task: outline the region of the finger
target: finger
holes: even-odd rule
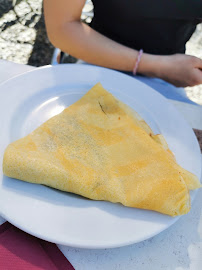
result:
[[[195,67],[201,69],[202,69],[202,59],[198,58],[197,57],[197,62]]]
[[[192,86],[202,84],[202,70],[198,68],[195,68],[194,73],[193,71],[192,83],[191,81],[192,85]]]
[[[202,71],[202,59],[200,59],[200,63],[199,67]]]

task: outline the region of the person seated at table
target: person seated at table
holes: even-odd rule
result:
[[[136,1],[128,0],[123,1],[117,0],[93,0],[94,10],[94,16],[90,25],[83,23],[80,19],[86,0],[44,0],[44,6],[45,20],[48,36],[54,46],[71,55],[88,63],[121,71],[127,72],[155,89],[168,98],[189,102],[182,87],[191,86],[202,84],[202,59],[193,56],[185,55],[185,46],[196,28],[196,25],[202,21],[202,1],[194,0],[180,0],[176,1],[166,0],[157,0],[153,1],[147,0]]]

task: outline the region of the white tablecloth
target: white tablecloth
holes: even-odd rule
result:
[[[156,236],[140,243],[120,248],[97,250],[81,249],[58,245],[58,246],[63,253],[72,264],[76,270],[161,270],[202,270],[202,189],[200,189],[192,206],[191,212],[186,215],[181,217],[177,222],[168,229]],[[192,128],[202,129],[202,107],[175,101],[171,101],[187,120]],[[1,60],[0,61],[0,83],[12,77],[28,71],[35,68],[25,65],[21,65]],[[4,223],[4,219],[0,217],[0,224]]]

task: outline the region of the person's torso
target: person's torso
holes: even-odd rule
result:
[[[195,29],[196,25],[202,17],[202,0],[122,0],[93,0],[94,8],[94,17],[91,25],[94,29],[110,38],[127,46],[137,49],[141,48],[146,52],[156,54],[164,54],[183,53],[185,50],[185,45],[187,41],[191,36]]]

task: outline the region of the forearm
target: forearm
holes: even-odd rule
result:
[[[112,40],[97,32],[87,25],[82,23],[80,20],[81,14],[86,1],[84,0],[43,0],[46,26],[49,38],[53,45],[70,54],[78,58],[90,63],[101,66],[126,71],[133,71],[137,59],[138,53],[137,51],[120,44]],[[176,55],[166,56],[154,55],[143,53],[141,60],[138,67],[137,72],[152,77],[158,77],[171,83],[177,86],[188,86],[202,83],[202,60],[196,57],[177,54]]]
[[[120,44],[112,40],[97,32],[87,25],[78,21],[74,21],[65,23],[56,30],[53,34],[49,33],[49,37],[52,43],[63,51],[68,53],[75,57],[83,60],[89,63],[109,68],[127,71],[132,71],[135,65],[137,59],[138,51],[135,50]],[[143,54],[141,62],[139,66],[138,71],[144,74],[149,74],[152,76],[156,67],[155,63],[159,57],[147,54]]]

